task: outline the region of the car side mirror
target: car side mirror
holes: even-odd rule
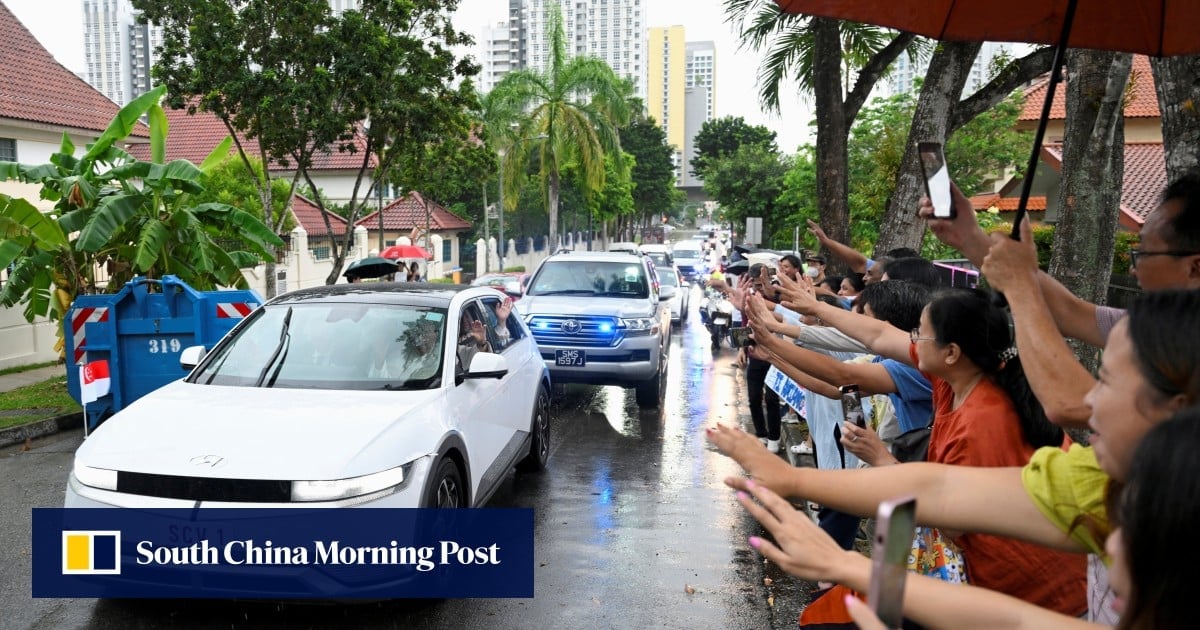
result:
[[[186,347],[180,354],[180,365],[186,371],[190,371],[198,365],[207,353],[206,348],[202,345]]]
[[[486,379],[490,378],[499,379],[508,374],[507,361],[504,356],[495,353],[483,352],[477,352],[472,359],[468,371],[462,376],[466,379]]]
[[[514,300],[519,299],[523,296],[523,292],[519,291],[511,291],[505,290],[504,293],[508,296],[513,298]]]
[[[660,296],[661,298],[666,299],[672,298],[676,293],[676,288],[672,286],[661,286],[659,290]]]

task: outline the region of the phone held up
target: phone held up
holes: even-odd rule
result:
[[[916,499],[910,496],[882,502],[879,506],[876,518],[875,536],[871,555],[873,567],[869,584],[868,605],[888,628],[900,628],[902,623],[902,608],[908,560],[914,536]]]
[[[737,348],[746,347],[754,345],[754,341],[751,337],[751,327],[737,327],[730,329],[731,346]]]
[[[847,422],[851,422],[862,428],[866,428],[866,419],[861,400],[859,388],[856,384],[850,384],[839,387],[841,395],[841,401],[844,417]]]
[[[941,143],[921,142],[918,145],[918,155],[924,178],[926,193],[934,208],[934,218],[951,219],[957,217],[950,191],[950,179]]]

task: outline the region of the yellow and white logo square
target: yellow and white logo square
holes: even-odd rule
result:
[[[120,543],[121,539],[121,531],[62,531],[62,574],[67,575],[109,575],[121,573]]]

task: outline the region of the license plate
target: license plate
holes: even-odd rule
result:
[[[580,350],[555,350],[556,366],[567,366],[582,367],[586,366],[586,351]]]
[[[728,319],[721,317],[714,317],[712,322],[716,325],[724,325],[728,324]]]

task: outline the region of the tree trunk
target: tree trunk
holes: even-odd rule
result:
[[[1154,77],[1161,117],[1162,133],[1168,181],[1174,181],[1200,165],[1200,90],[1200,55],[1162,58],[1151,58],[1151,66]]]
[[[932,58],[917,102],[905,152],[896,176],[895,187],[884,216],[875,250],[875,258],[896,247],[909,247],[919,251],[925,228],[924,221],[918,218],[916,212],[919,200],[926,192],[916,150],[916,142],[936,142],[944,144],[948,134],[948,124],[982,44],[977,42],[944,42],[939,44]]]
[[[819,206],[820,223],[832,239],[844,243],[850,242],[848,195],[848,154],[847,147],[849,126],[842,100],[841,69],[841,44],[837,21],[825,18],[811,18],[814,37],[814,57],[820,61],[814,65],[814,112],[817,123],[815,159],[817,172],[816,183],[816,194]],[[828,252],[824,252],[826,260],[832,263],[838,260]]]
[[[548,194],[548,203],[549,231],[547,244],[551,251],[556,251],[558,246],[557,236],[558,224],[557,224],[559,205],[559,188],[560,184],[559,175],[554,169],[549,173]]]
[[[1057,223],[1049,272],[1076,295],[1093,303],[1102,304],[1105,300],[1110,276],[1123,179],[1124,135],[1123,100],[1133,58],[1130,54],[1084,50],[1070,50],[1067,57],[1066,104],[1062,173],[1058,201],[1059,219]],[[1076,352],[1090,369],[1095,369],[1095,351],[1076,346]]]

